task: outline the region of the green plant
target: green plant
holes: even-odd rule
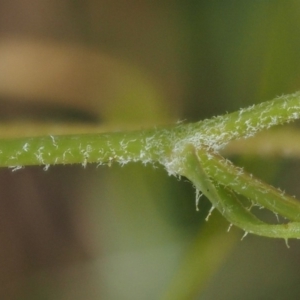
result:
[[[15,170],[27,165],[44,165],[45,170],[51,165],[81,163],[84,167],[88,163],[106,164],[111,165],[114,161],[122,165],[127,163],[140,161],[144,164],[162,164],[170,175],[184,176],[191,180],[197,190],[197,201],[202,192],[230,223],[241,228],[246,232],[264,236],[288,239],[300,237],[300,204],[297,200],[266,184],[234,165],[219,154],[223,147],[232,140],[251,137],[261,130],[292,121],[300,118],[300,92],[280,97],[272,101],[266,102],[229,114],[190,124],[178,124],[172,127],[137,131],[62,135],[47,135],[32,137],[2,139],[0,149],[0,167],[9,167]],[[290,221],[286,223],[270,224],[260,220],[250,210],[253,205],[264,207]],[[237,195],[241,195],[248,199],[248,205],[239,201]]]

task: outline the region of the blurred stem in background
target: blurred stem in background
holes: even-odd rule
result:
[[[175,1],[56,1],[46,2],[7,0],[1,2],[0,37],[0,77],[1,113],[9,120],[14,105],[14,117],[23,119],[24,112],[30,110],[24,121],[32,121],[39,114],[50,119],[57,117],[56,110],[82,111],[95,122],[101,120],[122,129],[125,124],[137,123],[141,126],[175,122],[179,119],[199,120],[299,90],[300,72],[299,1]],[[43,275],[37,272],[28,297],[66,299],[99,299],[100,295],[107,299],[156,299],[168,286],[181,259],[185,257],[179,277],[183,277],[183,290],[194,295],[204,286],[200,281],[203,271],[215,278],[203,291],[207,299],[216,299],[223,290],[222,299],[284,298],[288,289],[292,300],[299,289],[298,245],[287,253],[281,242],[263,240],[254,237],[236,245],[234,232],[227,233],[223,225],[202,224],[209,207],[197,214],[194,205],[194,195],[191,187],[166,177],[160,170],[146,170],[136,166],[92,171],[71,168],[65,173],[55,168],[46,185],[36,179],[26,181],[19,172],[20,181],[27,184],[16,195],[16,175],[3,175],[9,181],[2,188],[10,187],[11,198],[4,191],[1,196],[12,201],[3,202],[3,215],[1,259],[7,263],[2,269],[4,278],[9,278],[9,286],[18,281],[19,276],[8,276],[7,266],[16,267],[17,275],[34,272],[38,264],[43,270]],[[51,219],[57,226],[49,246],[65,245],[57,272],[50,273],[48,268],[27,254],[36,252],[24,245],[40,245],[39,235],[33,235],[31,228],[44,229],[43,214],[37,214],[41,197],[54,216],[61,216],[59,212],[64,211],[63,217]],[[209,253],[215,249],[216,260],[204,269],[205,254],[194,265],[193,252],[184,252],[195,239],[195,245]],[[293,163],[275,181],[286,180],[291,189],[297,191],[299,173],[297,164]],[[80,252],[83,243],[89,254],[72,262],[73,268],[67,268],[62,260],[72,253]],[[82,241],[79,247],[67,234],[60,245],[61,229],[73,225],[74,233]],[[15,211],[23,211],[21,203],[31,211],[29,226]],[[235,243],[237,251],[247,245],[245,255],[226,256]],[[42,258],[55,257],[44,242]],[[81,201],[67,191],[76,190],[71,186],[76,184]],[[11,288],[3,288],[2,294],[16,290],[17,283]],[[201,233],[214,229],[217,235],[206,236]],[[255,172],[264,173],[266,168],[260,165]],[[219,232],[224,230],[225,245],[221,244],[222,237]],[[224,268],[214,268],[224,259]],[[190,278],[185,270],[195,268]],[[284,257],[287,262],[275,268],[278,261],[282,262]],[[63,198],[68,205],[58,205]],[[17,232],[7,229],[22,228]],[[196,281],[199,270],[199,287]],[[12,216],[6,223],[5,216]],[[33,198],[32,191],[38,191]]]

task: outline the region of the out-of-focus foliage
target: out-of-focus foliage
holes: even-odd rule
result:
[[[3,0],[0,5],[0,118],[8,127],[11,121],[19,122],[23,128],[34,121],[47,121],[52,126],[61,122],[107,123],[118,130],[132,125],[141,127],[185,120],[197,120],[230,111],[298,90],[300,85],[300,17],[300,3],[296,1],[117,1],[64,1]],[[14,173],[2,169],[0,252],[1,298],[34,299],[157,299],[167,288],[188,248],[203,225],[209,206],[202,198],[199,213],[195,211],[193,190],[190,185],[166,176],[162,170],[135,166],[104,168],[89,166],[86,170],[81,167],[56,167],[45,171],[29,168]],[[234,251],[206,286],[199,299],[287,299],[298,299],[299,289],[299,242],[291,242],[289,251],[283,242],[248,236],[243,242],[237,243]],[[273,178],[273,184],[285,186],[290,193],[299,195],[299,164],[294,161],[271,162],[276,174],[270,175],[264,164],[255,164],[252,158],[239,160],[248,170],[263,177]],[[227,233],[224,227],[224,234],[234,244],[236,232]],[[216,241],[211,247],[224,247]]]

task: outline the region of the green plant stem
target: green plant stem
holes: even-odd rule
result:
[[[232,224],[243,229],[247,233],[252,233],[258,235],[270,237],[284,238],[286,240],[289,238],[300,238],[300,222],[292,222],[285,224],[280,224],[276,225],[264,223],[253,215],[250,211],[243,206],[231,191],[225,188],[221,185],[214,185],[202,165],[202,162],[197,154],[195,149],[192,146],[188,145],[184,154],[186,162],[182,174],[192,181],[197,189],[198,189],[211,201],[213,206],[218,209],[223,216]]]
[[[155,141],[164,144],[158,148],[154,145],[148,146],[152,148],[146,151],[147,145],[151,143],[149,139],[155,139],[157,131],[153,131],[103,134],[86,134],[62,136],[52,136],[2,140],[0,146],[0,166],[48,165],[80,163],[84,165],[88,163],[110,163],[117,161],[122,164],[132,161],[136,161],[141,160],[145,163],[149,161],[159,161],[161,153],[165,151],[168,147],[168,143],[164,142],[160,135]]]
[[[201,162],[202,166],[213,180],[226,187],[233,190],[239,194],[244,196],[252,201],[254,205],[258,205],[264,207],[289,219],[295,221],[300,221],[300,204],[298,200],[287,195],[275,188],[263,182],[239,168],[233,165],[230,161],[226,160],[218,154],[207,151],[199,150],[197,153]]]
[[[83,164],[92,163],[110,163],[114,161],[124,164],[130,161],[140,161],[144,163],[153,162],[158,162],[164,165],[171,174],[176,173],[176,167],[178,160],[177,153],[181,152],[188,143],[199,149],[206,147],[217,151],[233,139],[252,136],[258,131],[299,118],[300,108],[300,92],[286,96],[226,115],[190,124],[176,126],[172,128],[164,128],[142,131],[119,133],[70,135],[62,136],[49,136],[14,139],[2,139],[0,143],[0,167],[9,166],[65,164],[79,163]]]
[[[292,222],[287,224],[269,225],[256,218],[253,214],[240,203],[234,193],[244,195],[254,204],[269,208],[272,211],[288,218],[292,221],[300,221],[300,204],[294,199],[254,178],[236,167],[218,155],[218,151],[222,149],[232,139],[247,138],[262,130],[272,126],[290,122],[300,117],[300,92],[286,96],[229,114],[195,123],[165,128],[127,132],[97,133],[86,134],[36,137],[4,139],[0,140],[0,167],[10,167],[15,170],[27,165],[45,165],[45,170],[51,165],[80,163],[85,167],[87,163],[110,164],[117,162],[123,165],[129,162],[156,163],[162,164],[171,175],[183,175],[190,179],[200,191],[210,199],[214,207],[218,209],[228,221],[248,232],[271,237],[300,238],[300,223]]]

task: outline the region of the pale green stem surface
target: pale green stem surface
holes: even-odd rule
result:
[[[296,199],[263,182],[239,168],[235,166],[229,161],[217,154],[200,150],[198,153],[202,166],[213,180],[226,187],[233,190],[239,194],[242,195],[251,200],[254,205],[258,205],[264,207],[289,219],[295,221],[300,221],[300,202]]]
[[[127,132],[97,133],[70,135],[47,136],[0,140],[0,167],[10,167],[16,170],[26,165],[45,165],[45,170],[51,165],[81,163],[84,167],[87,163],[108,164],[117,162],[123,165],[129,162],[160,163],[165,167],[169,174],[176,175],[185,175],[208,197],[216,208],[232,223],[242,228],[248,232],[275,237],[299,237],[299,223],[292,223],[281,225],[267,225],[258,219],[239,203],[230,191],[231,190],[245,196],[255,204],[266,207],[275,212],[294,221],[300,221],[300,213],[299,204],[296,200],[261,182],[229,163],[217,154],[232,139],[247,138],[262,130],[272,126],[290,122],[300,117],[300,92],[294,94],[280,97],[272,101],[266,102],[226,115],[195,123],[165,128]],[[213,183],[208,179],[213,177]]]
[[[204,146],[216,150],[220,149],[231,140],[243,137],[247,138],[264,129],[297,119],[300,113],[300,92],[290,95],[281,97],[273,101],[265,102],[261,104],[229,114],[191,124],[179,125],[174,127],[132,132],[70,135],[64,136],[49,136],[13,139],[1,139],[0,144],[0,166],[49,165],[53,164],[92,163],[109,163],[116,161],[122,164],[132,161],[140,161],[144,163],[153,162],[159,162],[169,168],[171,164],[176,163],[176,156],[187,144],[191,144],[198,149]],[[167,171],[173,172],[172,167]]]
[[[283,238],[287,240],[289,238],[300,238],[300,222],[292,222],[285,224],[271,225],[263,222],[255,217],[250,211],[246,209],[230,191],[220,185],[215,186],[202,166],[202,162],[200,160],[202,156],[197,153],[191,146],[187,146],[185,154],[186,156],[185,172],[181,175],[184,175],[192,181],[198,190],[199,189],[211,202],[213,206],[218,209],[225,218],[232,224],[243,229],[247,233],[251,233],[263,236],[272,237]],[[212,159],[212,164],[214,163]]]

